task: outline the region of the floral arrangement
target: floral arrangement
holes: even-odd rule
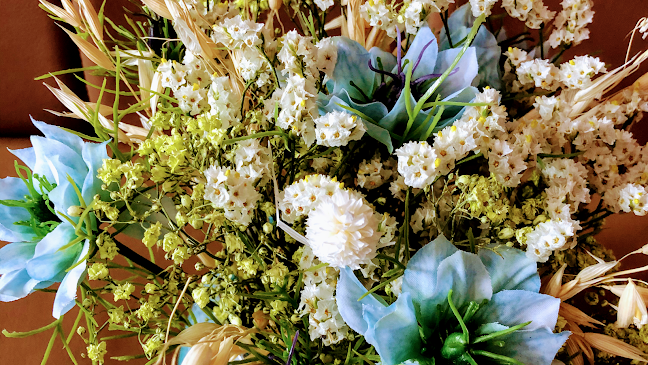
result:
[[[463,5],[446,0],[291,1],[144,0],[123,26],[116,24],[85,0],[62,0],[62,7],[40,0],[42,6],[95,65],[84,69],[56,71],[44,76],[47,86],[69,110],[57,115],[83,119],[95,130],[91,136],[33,120],[44,136],[31,136],[32,147],[15,151],[17,176],[0,179],[0,240],[11,242],[0,249],[0,300],[13,302],[35,291],[54,292],[53,323],[27,333],[3,332],[8,338],[53,331],[44,362],[56,341],[62,341],[72,363],[80,363],[68,341],[80,335],[93,364],[146,357],[149,364],[565,364],[648,363],[645,326],[648,322],[648,284],[630,277],[648,267],[619,271],[619,261],[594,240],[608,214],[623,212],[644,215],[648,212],[648,146],[640,146],[627,129],[648,110],[648,79],[645,75],[623,90],[612,91],[648,57],[647,50],[612,69],[590,54],[563,60],[563,51],[586,40],[594,12],[592,0],[562,0],[562,9],[550,10],[541,0],[511,1],[471,0]],[[83,101],[55,76],[82,70],[103,77],[99,95],[95,103]],[[110,340],[133,336],[142,346],[141,354],[121,355]],[[493,21],[509,17],[524,23],[525,33],[513,35]],[[79,314],[71,329],[63,329],[62,316],[77,305]],[[648,34],[645,18],[629,31]],[[631,253],[648,255],[648,247]]]

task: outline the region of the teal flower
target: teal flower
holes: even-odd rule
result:
[[[448,105],[433,118],[430,114],[436,112],[434,108],[424,108],[415,116],[410,128],[406,127],[409,120],[406,104],[414,105],[452,65],[461,52],[462,48],[451,48],[445,45],[440,49],[436,38],[428,26],[424,25],[416,35],[404,56],[398,51],[396,57],[375,47],[367,52],[359,43],[344,37],[337,37],[335,41],[337,46],[337,62],[331,78],[327,83],[328,95],[321,94],[318,103],[321,113],[350,110],[363,118],[369,135],[387,146],[389,150],[393,150],[392,137],[400,143],[410,140],[422,139],[450,124],[460,117],[464,109],[461,105]],[[483,27],[478,30],[472,46],[468,47],[448,75],[434,91],[428,101],[435,101],[467,103],[473,99],[477,91],[478,79],[488,83],[499,78],[477,76],[482,74],[490,76],[497,75],[497,61],[481,60],[478,56],[487,57],[500,50],[492,35]],[[452,23],[457,27],[455,35],[462,34],[465,27],[459,18]],[[409,69],[412,73],[409,85],[406,76]],[[399,32],[397,43],[401,44]],[[427,131],[435,123],[435,128]]]
[[[470,46],[475,48],[478,65],[478,75],[473,81],[473,85],[482,86],[488,86],[499,90],[501,87],[501,78],[500,74],[499,61],[501,54],[501,50],[495,37],[485,26],[481,26]],[[455,48],[458,42],[466,38],[470,32],[476,18],[472,14],[471,8],[468,2],[453,12],[448,19],[448,27],[450,31],[452,44]],[[451,49],[450,44],[445,29],[441,29],[439,50]]]
[[[527,258],[523,251],[511,248],[498,248],[496,253],[484,248],[477,254],[460,251],[442,235],[418,251],[409,262],[403,276],[402,293],[394,303],[387,305],[381,297],[369,295],[358,301],[366,291],[350,269],[341,270],[336,292],[340,314],[349,326],[364,337],[367,342],[375,347],[384,365],[394,365],[409,361],[425,364],[441,363],[456,364],[506,364],[549,365],[557,352],[569,336],[569,332],[553,333],[561,300],[539,293],[540,283],[535,262]]]
[[[46,137],[31,136],[32,147],[12,152],[29,167],[17,169],[21,178],[8,177],[0,180],[0,240],[12,242],[0,249],[0,301],[13,301],[24,297],[36,289],[45,288],[57,282],[61,282],[54,301],[53,316],[57,318],[73,307],[77,286],[86,273],[86,260],[90,247],[90,242],[77,234],[77,224],[84,234],[90,234],[85,223],[94,221],[91,215],[79,225],[79,216],[67,216],[70,208],[77,210],[86,203],[92,202],[95,195],[101,192],[101,182],[96,176],[104,158],[108,158],[105,144],[86,143],[79,137],[60,128],[33,120],[34,124]]]

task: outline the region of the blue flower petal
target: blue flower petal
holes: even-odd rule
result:
[[[553,331],[556,324],[560,304],[560,300],[551,296],[523,290],[503,290],[493,295],[490,301],[477,312],[474,317],[474,321],[481,323],[497,322],[507,326],[513,326],[526,322],[533,321],[523,329],[531,331],[540,328],[545,328]]]
[[[60,142],[74,150],[80,151],[85,143],[83,141],[80,137],[57,126],[48,124],[40,121],[34,120],[30,115],[30,118],[35,127],[36,127],[44,134],[46,138]]]
[[[365,334],[365,339],[368,343],[373,345],[380,356],[382,365],[394,365],[420,356],[421,350],[421,341],[418,324],[413,305],[409,293],[403,293],[393,304],[388,307],[380,307],[368,305],[363,306],[364,310],[363,314],[365,319],[369,324],[368,330]]]
[[[14,150],[9,149],[10,152],[24,163],[28,167],[33,171],[35,167],[36,163],[36,154],[33,147],[28,147],[30,148],[26,148]]]
[[[440,94],[442,99],[450,95],[471,85],[478,72],[478,65],[476,55],[476,51],[474,47],[469,46],[455,67],[455,71],[448,76],[437,89],[434,93]],[[443,73],[451,66],[460,51],[459,47],[439,52],[437,62],[433,73]]]
[[[29,241],[35,236],[32,228],[28,226],[13,224],[19,221],[29,221],[31,216],[26,209],[19,207],[13,207],[0,204],[0,240],[8,242]],[[29,191],[21,179],[12,177],[8,177],[0,180],[0,200],[24,200],[25,195],[30,195]]]
[[[45,176],[51,184],[55,182],[58,186],[66,181],[66,175],[62,173],[61,169],[65,169],[76,182],[79,177],[78,175],[87,170],[79,151],[74,150],[68,146],[58,141],[38,136],[31,136],[31,142],[37,157],[35,166],[32,172]],[[85,174],[80,175],[81,179],[85,178]]]
[[[393,69],[396,65],[397,59],[394,55],[381,49],[377,47],[373,47],[369,50],[372,60],[372,65],[376,68],[380,68],[378,62],[377,62],[379,57],[382,65],[382,69],[386,71]]]
[[[0,278],[0,301],[6,302],[16,300],[24,297],[31,293],[34,288],[40,281],[31,278],[25,269],[21,269],[4,274]]]
[[[26,265],[26,262],[32,258],[34,254],[36,243],[26,242],[16,242],[3,246],[5,247],[0,248],[0,274],[6,274],[12,271],[24,269]]]
[[[350,97],[359,100],[365,100],[361,92],[355,87],[351,86],[351,81],[367,95],[372,95],[376,84],[376,73],[369,69],[368,64],[372,57],[366,49],[357,42],[345,37],[336,37],[335,40],[337,47],[337,60],[332,79],[334,82],[334,89],[329,93],[336,95],[343,90],[347,91]]]
[[[463,251],[459,251],[444,260],[439,264],[436,276],[436,285],[432,285],[431,279],[420,281],[419,286],[424,287],[434,286],[434,292],[432,296],[420,301],[420,320],[428,329],[435,329],[446,318],[441,318],[443,313],[452,317],[448,304],[448,292],[453,289],[452,300],[456,307],[460,308],[472,301],[480,302],[485,299],[491,299],[493,294],[489,274],[479,259],[477,255]]]
[[[511,327],[508,327],[496,322],[492,322],[494,323],[488,323],[480,325],[475,331],[475,334],[479,336],[485,335],[505,330]]]
[[[558,351],[563,345],[571,333],[567,331],[556,334],[545,328],[539,328],[532,331],[518,331],[497,338],[498,341],[504,341],[505,346],[500,347],[490,342],[486,342],[486,351],[510,357],[515,359],[527,365],[550,365]],[[477,357],[476,361],[481,364],[480,359],[486,359],[483,357]]]
[[[100,144],[85,143],[82,148],[82,153],[83,159],[86,164],[87,170],[86,176],[80,189],[86,204],[90,204],[97,192],[102,192],[101,186],[102,182],[97,176],[97,171],[102,165],[104,159],[108,159],[109,157],[106,150],[106,144],[109,142],[105,142]],[[102,193],[107,194],[107,191]]]
[[[86,274],[86,260],[83,261],[71,270],[70,270],[62,281],[57,291],[53,306],[53,317],[58,318],[74,307],[77,290],[77,287],[84,278]],[[89,247],[89,242],[86,240],[81,251],[74,260],[73,264],[78,263],[75,261],[82,259],[88,253]]]
[[[471,45],[476,49],[476,54],[479,67],[479,76],[476,81],[475,85],[483,86],[488,85],[497,89],[501,89],[501,79],[499,75],[499,70],[500,48],[494,35],[483,25],[476,35]],[[472,28],[475,18],[472,14],[470,7],[466,4],[453,12],[448,21],[451,37],[455,44],[466,37]],[[446,34],[445,29],[442,29],[440,36],[440,49],[443,50],[449,49],[449,43]]]
[[[319,106],[324,112],[341,111],[349,113],[352,112],[339,106],[341,105],[348,106],[364,114],[376,122],[382,119],[388,112],[388,111],[385,105],[379,102],[375,102],[363,104],[360,104],[353,101],[346,90],[342,90],[337,95],[331,96],[329,100],[324,99],[319,103],[323,106]]]
[[[337,283],[336,292],[336,299],[340,314],[349,327],[358,333],[364,335],[368,328],[368,324],[363,317],[363,306],[382,308],[387,307],[387,304],[380,298],[373,295],[368,295],[360,301],[357,300],[368,291],[356,277],[350,268],[346,267],[340,270],[340,276]]]
[[[65,275],[65,270],[74,264],[82,247],[81,243],[75,244],[64,249],[60,249],[76,238],[73,226],[66,222],[59,225],[36,245],[34,258],[28,261],[26,267],[31,277],[41,281],[61,281]]]
[[[412,301],[417,308],[427,299],[433,297],[436,291],[437,273],[439,266],[442,261],[458,251],[456,247],[442,235],[420,249],[410,260],[404,273],[402,284],[402,292],[409,292],[412,296]]]
[[[487,249],[480,250],[478,254],[490,274],[494,293],[504,290],[524,290],[538,293],[540,289],[540,278],[537,271],[537,263],[527,257],[525,253],[521,250],[504,246],[496,249],[497,253]]]
[[[402,60],[402,64],[404,64],[405,60],[409,60],[409,64],[413,67],[420,58],[420,62],[412,74],[412,80],[416,80],[418,78],[429,74],[436,73],[435,66],[437,62],[438,50],[438,46],[436,38],[426,22],[423,27],[420,28]],[[397,68],[394,68],[392,72],[397,73]],[[425,47],[425,52],[421,55],[424,49]]]
[[[456,106],[446,106],[441,118],[434,130],[435,133],[452,124],[463,115],[466,107]],[[478,92],[477,88],[469,86],[452,94],[441,100],[444,101],[450,101],[468,103],[473,101]]]

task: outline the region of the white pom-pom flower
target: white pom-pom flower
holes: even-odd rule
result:
[[[361,263],[365,263],[375,257],[377,248],[381,235],[378,231],[378,221],[374,216],[374,210],[365,203],[361,197],[349,191],[340,189],[331,196],[325,196],[322,201],[309,215],[306,225],[306,236],[313,252],[319,259],[333,267],[340,268],[347,266],[353,269],[359,269]]]

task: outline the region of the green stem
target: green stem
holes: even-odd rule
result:
[[[269,131],[257,133],[251,135],[240,137],[225,140],[220,144],[223,146],[235,143],[241,141],[250,139],[263,138],[263,137],[277,135],[282,136],[282,138],[288,138],[288,135],[282,131],[276,130],[272,131]]]
[[[463,320],[463,319],[457,309],[452,300],[452,296],[453,290],[451,289],[448,293],[448,302],[450,307],[452,311],[459,323],[461,327],[466,343],[469,343],[469,333],[467,328]]]
[[[75,358],[63,333],[63,329],[60,321],[55,332],[58,334],[67,352],[70,359],[74,365],[78,365],[78,364]]]
[[[512,358],[502,355],[497,354],[482,350],[471,350],[470,352],[475,355],[487,357],[498,361],[502,363],[506,363],[518,365],[523,365],[525,364],[521,362]]]
[[[488,341],[501,336],[514,332],[529,325],[532,321],[528,321],[528,322],[523,323],[507,329],[478,337],[478,339],[477,337],[473,343],[474,344],[475,344]]]
[[[37,329],[29,331],[23,332],[9,332],[5,329],[3,329],[2,333],[5,337],[12,338],[22,338],[34,335],[40,333],[57,326],[59,322],[59,320],[57,320],[47,325]]]
[[[56,328],[54,332],[53,332],[42,359],[41,364],[41,365],[45,365],[46,364],[54,344],[58,331]]]

